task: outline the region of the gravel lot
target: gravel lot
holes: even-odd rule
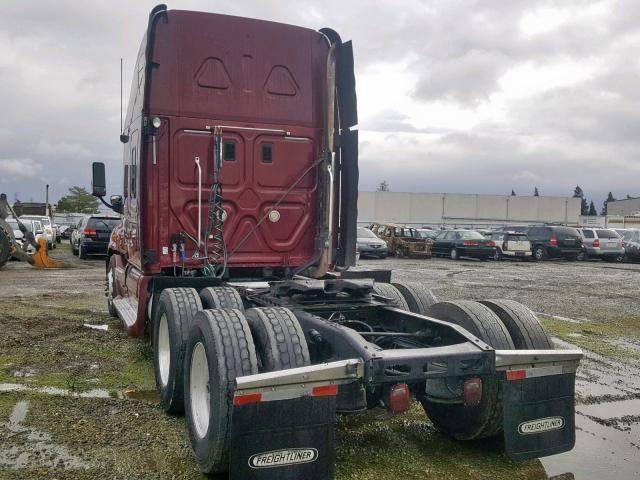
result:
[[[362,260],[357,268],[393,270],[394,280],[420,281],[431,288],[440,300],[499,298],[517,299],[537,312],[560,348],[577,345],[585,349],[585,357],[577,377],[577,443],[574,451],[540,460],[516,463],[504,457],[499,441],[456,443],[436,432],[419,407],[397,417],[379,410],[340,419],[337,431],[337,480],[446,478],[451,479],[561,479],[640,478],[640,370],[636,366],[640,356],[640,265],[614,265],[598,262],[554,262],[532,263],[396,259]],[[148,342],[127,338],[116,320],[107,315],[104,297],[104,260],[80,261],[62,248],[52,254],[65,260],[72,269],[39,271],[12,261],[0,274],[0,478],[201,478],[192,459],[183,419],[164,415],[157,406]],[[107,325],[107,331],[87,328],[84,323]]]

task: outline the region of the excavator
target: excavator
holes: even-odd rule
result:
[[[38,268],[63,268],[64,264],[49,257],[47,251],[47,241],[43,237],[36,241],[34,234],[22,223],[7,200],[6,194],[0,192],[0,269],[12,258],[17,260],[26,262]],[[21,246],[16,240],[12,228],[6,221],[10,214],[16,219],[20,230],[23,234],[23,241]],[[35,250],[33,254],[28,253],[28,248],[31,244]]]

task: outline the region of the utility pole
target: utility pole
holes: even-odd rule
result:
[[[49,199],[49,184],[46,184],[46,189],[45,212],[46,216],[50,216]]]

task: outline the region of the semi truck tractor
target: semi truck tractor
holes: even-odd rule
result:
[[[124,129],[122,133],[124,191],[106,201],[105,165],[93,163],[93,193],[124,218],[122,226],[113,230],[106,267],[108,309],[132,335],[151,337],[156,383],[162,407],[171,414],[184,414],[196,461],[204,473],[229,472],[231,478],[332,479],[335,416],[380,407],[400,414],[417,400],[437,429],[461,441],[503,435],[506,452],[515,459],[527,459],[569,451],[574,445],[574,382],[581,351],[555,349],[532,311],[515,301],[495,299],[439,302],[421,283],[392,282],[391,271],[355,271],[358,180],[358,121],[352,44],[328,28],[316,30],[272,22],[207,13],[171,10],[162,5],[152,9],[137,57]]]

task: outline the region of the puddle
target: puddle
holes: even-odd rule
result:
[[[567,472],[572,472],[576,480],[598,479],[640,479],[640,448],[637,437],[600,424],[578,413],[576,417],[576,445],[572,451],[540,459],[549,477]]]
[[[6,431],[16,445],[0,449],[0,466],[15,469],[39,467],[89,468],[90,464],[70,453],[66,447],[52,443],[51,434],[24,425],[30,406],[29,401],[19,401],[14,407],[7,423],[0,428]]]
[[[13,392],[22,391],[40,393],[61,396],[72,396],[84,398],[112,398],[114,395],[107,390],[101,389],[95,389],[84,391],[71,391],[71,390],[54,387],[36,387],[19,384],[2,383],[0,386],[0,392]]]
[[[147,391],[145,390],[137,391],[139,390],[124,390],[121,394],[123,398],[135,400],[139,400],[153,402],[159,402],[159,398],[157,392],[154,390]]]
[[[104,389],[94,389],[83,391],[75,391],[54,387],[37,387],[20,384],[4,383],[0,383],[0,392],[29,392],[40,393],[58,396],[66,396],[84,398],[111,398],[137,400],[154,402],[158,402],[159,398],[156,391],[138,390],[111,391]]]

